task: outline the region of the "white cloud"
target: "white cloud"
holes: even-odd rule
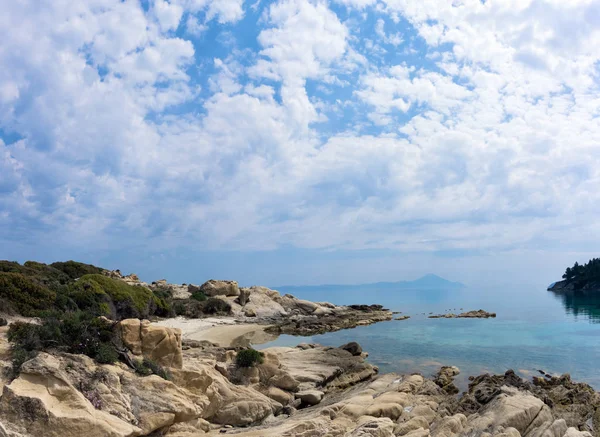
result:
[[[0,129],[16,139],[0,143],[0,223],[15,234],[0,234],[3,241],[30,236],[110,247],[149,240],[156,248],[189,246],[210,248],[261,249],[289,245],[314,248],[371,249],[389,248],[407,251],[536,249],[557,242],[575,248],[598,243],[596,220],[600,198],[600,101],[598,86],[598,29],[593,18],[599,9],[594,2],[466,0],[462,2],[381,0],[377,13],[388,12],[390,21],[400,26],[399,15],[410,21],[428,46],[417,53],[395,53],[402,60],[391,63],[375,48],[400,41],[385,31],[387,21],[344,24],[325,1],[284,0],[256,5],[265,11],[257,41],[242,40],[245,51],[218,46],[219,53],[197,51],[185,31],[196,36],[212,26],[236,36],[235,23],[244,17],[244,2],[195,0],[157,1],[147,12],[135,1],[95,0],[88,2],[53,2],[41,10],[34,1],[7,4],[0,19],[0,85]],[[376,5],[374,1],[342,1],[358,8]],[[196,70],[196,62],[211,67]]]
[[[390,44],[394,46],[400,46],[404,41],[400,32],[397,32],[393,34],[386,34],[385,29],[385,23],[383,19],[378,19],[376,23],[375,30],[376,34],[387,44]]]

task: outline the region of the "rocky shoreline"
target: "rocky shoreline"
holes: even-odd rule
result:
[[[129,437],[144,436],[183,437],[233,435],[252,437],[318,437],[322,436],[421,437],[587,437],[600,435],[600,395],[587,385],[573,382],[567,374],[559,377],[543,374],[527,382],[509,370],[503,375],[482,375],[470,378],[469,390],[461,395],[453,380],[461,371],[454,366],[442,366],[435,376],[379,374],[378,368],[366,361],[367,354],[355,341],[336,348],[303,343],[295,347],[271,347],[258,352],[247,346],[275,338],[279,334],[310,335],[392,320],[392,313],[378,305],[337,306],[326,302],[310,302],[263,287],[240,288],[234,281],[210,281],[202,286],[141,283],[138,278],[113,272],[113,277],[147,288],[170,289],[175,299],[185,301],[198,291],[229,304],[231,315],[198,319],[174,318],[150,322],[131,319],[111,323],[125,359],[114,364],[101,364],[86,356],[48,350],[21,365],[20,373],[12,380],[5,371],[0,378],[0,437]],[[10,369],[11,349],[6,337],[8,327],[0,327],[0,368]],[[132,368],[131,364],[142,360],[154,369],[149,376]],[[481,310],[452,317],[491,317],[496,316]]]

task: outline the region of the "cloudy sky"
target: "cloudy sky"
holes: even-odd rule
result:
[[[600,253],[600,0],[21,0],[2,2],[0,28],[0,258],[49,261],[75,259],[140,273],[145,280],[161,277],[186,282],[222,277],[272,285],[411,279],[429,271],[468,283],[514,279],[543,283],[558,278],[566,265]]]

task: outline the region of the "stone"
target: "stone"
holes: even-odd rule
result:
[[[449,416],[445,417],[439,421],[432,430],[431,433],[432,437],[453,437],[462,432],[467,423],[467,417],[462,414],[457,414],[453,416]]]
[[[573,427],[569,427],[563,437],[592,437],[592,434],[586,431],[580,431]]]
[[[65,373],[61,369],[60,361],[47,353],[40,353],[37,357],[25,363],[22,368],[20,376],[4,387],[3,394],[0,400],[0,416],[4,422],[23,430],[32,436],[59,437],[133,437],[141,434],[141,429],[123,420],[104,411],[95,409],[88,399],[72,385]]]
[[[207,296],[211,297],[220,296],[240,296],[240,290],[237,281],[219,280],[213,280],[211,279],[200,286],[200,290]]]
[[[182,368],[182,334],[180,329],[176,328],[169,328],[161,326],[153,325],[148,321],[144,320],[141,324],[141,334],[142,355],[151,359],[163,366],[178,368]]]
[[[200,433],[208,433],[210,430],[210,423],[203,419],[199,418],[193,420],[185,422],[178,423],[170,426],[164,435],[164,437],[196,437]]]
[[[360,345],[356,342],[352,342],[339,346],[339,348],[349,352],[354,356],[358,356],[362,354],[362,349]]]
[[[162,326],[153,325],[147,320],[141,321],[138,319],[127,319],[118,323],[117,329],[125,346],[135,355],[142,356],[150,359],[163,366],[177,368],[182,368],[182,347],[181,330],[177,328],[170,328]]]
[[[418,430],[425,430],[429,429],[429,423],[427,419],[421,416],[417,416],[412,418],[405,422],[397,424],[394,429],[394,435],[399,436],[403,436],[408,434],[413,431]]]
[[[250,387],[235,385],[220,374],[213,368],[207,367],[202,370],[211,380],[207,388],[200,392],[208,397],[209,403],[203,410],[202,417],[210,422],[224,425],[245,426],[260,422],[281,410],[282,405]]]
[[[278,301],[280,297],[277,291],[262,287],[253,286],[247,289],[248,295],[248,299],[243,308],[245,315],[249,317],[268,318],[279,318],[288,316],[288,312],[284,309]]]
[[[525,435],[529,431],[549,421],[552,422],[553,418],[549,408],[539,399],[531,395],[524,394],[515,389],[503,387],[504,392],[499,395],[486,405],[483,410],[471,420],[469,421],[468,428],[476,430],[484,430],[493,427],[512,427],[518,430],[521,435]]]
[[[387,417],[395,421],[403,414],[403,405],[391,402],[380,402],[382,401],[375,403],[366,408],[364,414],[369,416],[378,417]]]
[[[276,387],[268,387],[263,394],[285,406],[293,402],[294,399],[294,395],[290,393],[280,389]]]
[[[239,305],[243,306],[247,304],[249,300],[251,292],[252,291],[248,288],[240,288],[240,293],[236,301]]]
[[[528,437],[563,437],[567,431],[568,427],[564,419],[558,419],[551,422],[550,421],[545,423],[536,429],[532,430],[528,435]]]
[[[454,377],[461,373],[457,366],[442,366],[434,377],[434,382],[448,394],[456,394],[460,391],[454,384]]]
[[[398,392],[410,392],[415,393],[423,385],[424,379],[421,375],[411,375],[402,380],[398,388]]]
[[[353,437],[393,437],[394,423],[388,418],[380,418],[376,419],[368,418],[364,421],[348,436]]]
[[[117,328],[119,332],[124,345],[135,355],[142,355],[141,330],[141,321],[138,319],[126,319],[118,323]]]
[[[311,405],[315,405],[321,402],[324,395],[323,391],[315,390],[306,390],[295,393],[295,397],[301,400],[303,404]]]
[[[269,381],[271,385],[280,389],[292,392],[298,391],[300,383],[292,376],[287,373],[282,373],[272,377]]]

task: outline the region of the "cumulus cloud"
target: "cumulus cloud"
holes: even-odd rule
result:
[[[137,1],[95,0],[87,2],[49,2],[43,9],[34,0],[7,4],[0,19],[0,108],[0,239],[4,248],[12,244],[88,244],[101,250],[149,241],[156,250],[182,246],[237,249],[273,249],[284,245],[322,249],[389,249],[415,251],[541,249],[559,242],[574,249],[596,244],[600,175],[600,113],[597,3],[592,1],[502,0],[449,2],[444,0],[340,0],[335,4],[317,0],[283,0],[246,4],[241,0],[156,0],[144,9]],[[400,55],[392,49],[413,33],[421,48]],[[203,45],[194,40],[231,32],[241,46],[218,44],[220,36]],[[334,11],[341,3],[354,20],[344,20]],[[364,39],[386,44],[387,52],[378,53]],[[376,22],[359,19],[366,10],[378,17]]]

